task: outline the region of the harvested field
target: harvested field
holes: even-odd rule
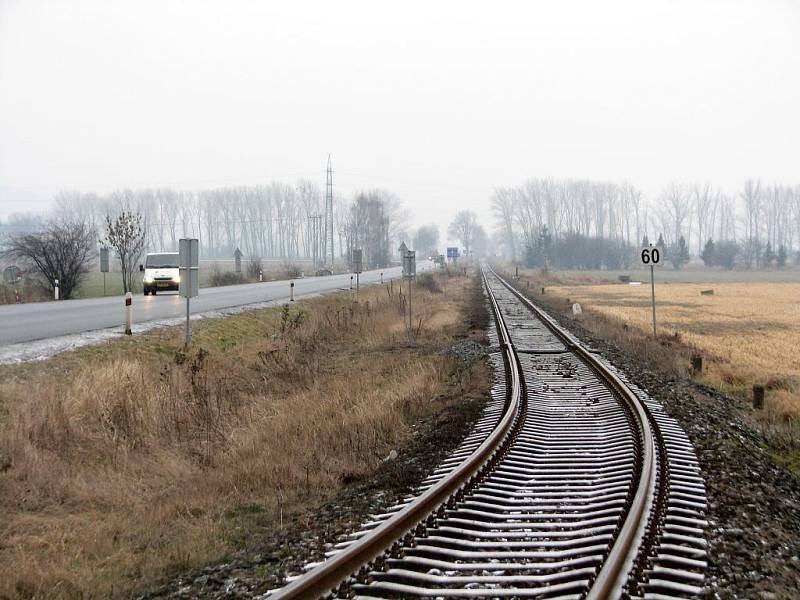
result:
[[[657,284],[657,322],[660,333],[679,337],[685,343],[695,347],[706,357],[703,377],[706,382],[728,392],[744,392],[756,382],[771,387],[771,408],[779,414],[794,418],[800,415],[800,355],[795,351],[800,345],[800,283],[756,283],[680,284]],[[558,286],[550,288],[552,292],[608,317],[621,320],[645,333],[651,332],[652,322],[649,285],[604,285]],[[700,294],[712,288],[713,295]]]
[[[398,285],[390,296],[386,286],[363,289],[358,304],[346,293],[289,306],[196,323],[192,352],[182,352],[180,328],[83,348],[42,362],[0,367],[0,528],[4,542],[0,549],[0,597],[128,597],[186,570],[219,559],[252,540],[259,532],[279,530],[297,513],[330,497],[347,484],[377,470],[383,458],[409,436],[414,421],[459,401],[452,381],[471,379],[455,359],[440,354],[441,348],[466,335],[462,308],[468,300],[473,280],[455,277],[446,283],[447,295],[419,289],[414,293],[418,345],[406,347]]]

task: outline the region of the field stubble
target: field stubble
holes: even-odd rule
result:
[[[445,295],[419,286],[415,292],[417,346],[403,345],[402,302],[396,282],[391,296],[387,286],[363,289],[358,304],[344,293],[280,309],[261,310],[197,324],[191,353],[180,350],[181,332],[174,328],[69,353],[42,363],[2,367],[0,373],[0,505],[3,543],[0,547],[0,597],[121,597],[179,572],[225,556],[241,537],[242,514],[256,515],[261,526],[281,528],[287,516],[330,495],[348,480],[373,471],[384,456],[408,434],[411,422],[453,400],[444,394],[456,362],[437,353],[464,330],[462,312],[472,282],[465,277],[448,280]]]

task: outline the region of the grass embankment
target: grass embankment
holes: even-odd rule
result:
[[[640,285],[597,283],[597,277],[575,272],[544,276],[541,272],[521,271],[522,287],[530,286],[537,299],[565,314],[571,314],[571,303],[578,302],[582,307],[581,324],[592,332],[631,350],[657,368],[678,376],[692,376],[700,382],[750,402],[754,383],[767,387],[765,410],[753,413],[753,421],[767,436],[779,457],[800,473],[800,356],[797,351],[800,346],[800,284],[787,282],[691,283],[660,282],[661,272],[656,275],[657,320],[658,340],[652,338],[651,292],[649,283]],[[691,356],[696,353],[703,355],[703,371],[697,376],[690,372]],[[701,295],[701,291],[713,290],[713,295]],[[541,295],[541,286],[546,286],[545,296]]]
[[[462,277],[448,280],[445,295],[434,284],[414,289],[415,325],[419,331],[416,347],[407,347],[398,284],[362,289],[358,304],[344,294],[194,324],[194,344],[190,353],[181,351],[182,329],[173,328],[81,349],[38,363],[0,367],[0,532],[0,597],[125,597],[187,569],[219,559],[249,539],[248,516],[257,516],[259,527],[280,528],[290,515],[332,496],[346,481],[375,470],[388,453],[408,436],[413,421],[459,400],[453,377],[467,377],[452,359],[439,354],[440,349],[469,330],[462,317],[475,281]]]

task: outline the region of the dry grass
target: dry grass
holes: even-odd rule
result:
[[[793,418],[800,416],[800,357],[796,350],[800,345],[800,331],[796,327],[800,313],[800,284],[782,283],[728,283],[713,285],[714,295],[701,295],[701,291],[711,289],[712,286],[697,284],[666,284],[657,286],[657,321],[660,332],[678,337],[686,344],[699,350],[705,357],[705,368],[702,378],[708,383],[729,392],[743,392],[755,383],[765,384],[777,392],[770,395],[770,409],[782,416]],[[645,334],[653,327],[649,286],[612,285],[554,286],[553,292],[613,319],[617,319]]]
[[[4,366],[0,372],[0,513],[0,597],[122,597],[177,572],[224,556],[235,544],[238,513],[257,510],[262,520],[279,528],[290,513],[333,494],[347,477],[372,472],[391,448],[401,442],[414,418],[435,411],[453,365],[436,351],[465,329],[460,316],[468,296],[469,280],[447,282],[447,296],[419,289],[414,294],[419,329],[418,346],[405,347],[398,287],[390,298],[385,287],[364,289],[357,305],[345,294],[281,309],[255,311],[224,319],[199,322],[195,328],[195,349],[187,354],[179,350],[181,331],[163,330],[145,336],[87,348],[34,365]]]
[[[703,383],[741,399],[743,408],[751,405],[753,384],[766,385],[767,392],[764,410],[745,413],[750,423],[762,432],[776,458],[800,474],[800,358],[796,350],[800,345],[800,332],[798,328],[800,283],[764,282],[698,284],[694,283],[657,283],[656,287],[658,338],[653,338],[649,285],[599,284],[595,278],[587,278],[579,274],[562,274],[558,277],[524,269],[521,273],[521,287],[529,289],[532,296],[552,310],[571,317],[571,304],[578,301],[584,312],[578,319],[587,330],[624,348],[657,370],[679,377],[691,376]],[[699,375],[691,374],[690,363],[694,354],[703,355],[703,372]],[[701,295],[700,291],[714,289],[714,295]],[[547,293],[540,294],[543,285]]]

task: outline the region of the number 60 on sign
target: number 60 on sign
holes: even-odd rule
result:
[[[661,254],[661,250],[657,247],[651,247],[653,246],[643,248],[640,255],[642,264],[650,266],[656,266],[660,264]]]

